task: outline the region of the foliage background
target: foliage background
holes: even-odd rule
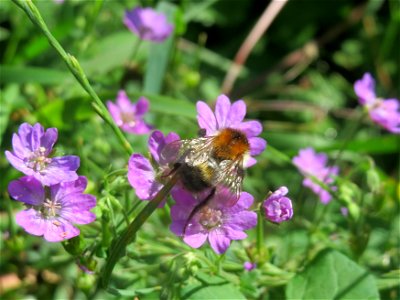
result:
[[[95,289],[97,276],[84,273],[75,264],[81,258],[87,263],[101,265],[112,238],[121,232],[124,218],[132,219],[144,204],[138,202],[124,175],[128,157],[111,130],[96,114],[88,97],[46,39],[17,6],[10,1],[0,2],[1,113],[0,118],[1,153],[11,148],[11,136],[22,122],[39,122],[46,127],[57,127],[60,132],[56,150],[62,154],[74,154],[82,157],[79,173],[89,178],[89,192],[98,196],[97,223],[82,227],[84,254],[72,256],[59,244],[52,244],[26,234],[15,224],[13,214],[23,206],[8,198],[7,184],[21,175],[9,165],[4,156],[0,156],[1,176],[1,292],[4,299],[31,298],[35,299],[141,297],[209,298],[213,297],[281,299],[301,297],[299,290],[304,289],[303,298],[314,297],[327,288],[322,283],[332,281],[332,276],[351,276],[359,272],[359,266],[373,276],[372,283],[364,287],[373,294],[377,288],[382,299],[397,299],[399,295],[399,138],[382,130],[366,119],[359,124],[359,109],[352,85],[366,71],[372,72],[377,80],[378,95],[388,98],[400,96],[399,52],[400,6],[398,1],[331,1],[295,0],[288,3],[253,50],[230,95],[232,100],[244,98],[248,105],[248,118],[261,120],[264,126],[263,136],[271,146],[258,159],[259,163],[247,173],[244,189],[252,193],[257,201],[262,201],[268,191],[285,184],[295,205],[295,219],[278,227],[265,223],[261,246],[256,246],[256,231],[250,232],[247,240],[234,243],[226,255],[218,257],[206,246],[199,250],[190,249],[169,231],[169,208],[157,211],[140,231],[135,243],[128,248],[127,257],[116,267],[109,291]],[[175,130],[184,138],[194,137],[197,131],[195,102],[201,99],[212,103],[220,93],[223,80],[235,54],[266,6],[262,0],[206,1],[67,1],[61,5],[51,1],[35,2],[51,31],[67,51],[77,57],[94,88],[102,100],[114,99],[119,89],[125,89],[134,102],[143,93],[151,100],[151,110],[147,120],[165,133]],[[340,187],[345,186],[360,210],[360,218],[352,220],[341,215],[339,201],[333,201],[327,206],[322,205],[313,194],[301,186],[301,176],[285,158],[294,156],[299,149],[310,146],[328,153],[333,161],[344,142],[346,147],[338,163],[341,168]],[[162,46],[143,42],[134,56],[138,41],[122,24],[123,12],[137,5],[157,7],[168,12],[176,27],[174,39]],[[339,274],[339,269],[323,263],[331,260],[340,264],[341,254],[325,249],[336,249],[357,265],[351,274]],[[147,136],[127,136],[135,152],[147,153]],[[257,261],[258,268],[250,272],[243,271],[242,264],[248,260]],[[309,283],[302,283],[296,272],[310,278]],[[317,294],[306,293],[317,288]]]

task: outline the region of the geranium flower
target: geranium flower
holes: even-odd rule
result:
[[[288,193],[287,187],[283,186],[274,192],[264,201],[263,206],[265,214],[265,217],[269,220],[273,222],[278,223],[289,220],[293,217],[293,212],[292,203],[290,199],[284,196]]]
[[[243,231],[253,228],[257,222],[257,213],[248,210],[253,202],[253,196],[243,191],[238,201],[234,206],[228,206],[225,202],[230,201],[231,196],[228,190],[220,189],[212,199],[202,207],[188,220],[193,210],[200,202],[195,199],[191,193],[181,189],[172,190],[172,195],[176,202],[171,208],[171,213],[172,223],[170,227],[171,231],[178,236],[183,236],[183,241],[193,248],[198,248],[208,240],[211,247],[217,254],[221,254],[225,252],[230,245],[231,240],[240,240],[246,238],[247,234]]]
[[[252,120],[250,121],[243,121],[246,114],[246,105],[243,100],[238,100],[231,104],[231,103],[228,97],[224,95],[220,95],[217,100],[214,113],[206,103],[202,101],[197,101],[197,111],[198,113],[197,118],[200,128],[205,129],[207,136],[212,136],[217,134],[222,128],[230,128],[239,130],[246,134],[250,145],[250,155],[255,156],[263,152],[266,147],[266,141],[258,136],[262,131],[262,126],[260,122]],[[252,156],[245,165],[248,167],[255,164],[257,162]]]
[[[327,185],[333,184],[334,179],[333,177],[338,175],[339,169],[337,166],[326,166],[327,162],[327,155],[323,153],[317,154],[313,148],[300,149],[298,156],[295,156],[292,161],[303,175],[305,178],[303,181],[303,186],[310,188],[314,193],[318,195],[322,203],[326,204],[330,201],[332,197],[330,193],[322,188],[322,187],[313,181],[311,177],[314,177]],[[336,188],[331,186],[331,190]]]
[[[387,130],[393,133],[400,134],[400,105],[399,100],[394,98],[388,99],[382,99],[377,97],[375,91],[375,81],[370,73],[365,73],[363,77],[355,82],[354,87],[355,92],[359,99],[360,104],[365,107],[368,111],[370,117],[373,121]]]
[[[56,128],[50,128],[45,131],[42,125],[38,123],[32,126],[26,122],[19,126],[18,134],[13,134],[12,142],[13,152],[5,151],[6,158],[12,166],[26,175],[34,177],[44,185],[51,185],[66,181],[72,181],[78,178],[76,171],[79,167],[80,163],[79,157],[70,155],[61,157],[51,157],[54,145],[58,136],[58,132]]]
[[[16,214],[16,223],[22,227],[30,234],[38,236],[43,236],[46,241],[53,242],[58,242],[75,237],[80,233],[79,229],[73,226],[73,223],[80,224],[87,224],[95,221],[95,215],[89,210],[95,207],[96,203],[96,199],[93,195],[83,194],[88,182],[85,177],[80,175],[76,181],[65,182],[47,187],[43,187],[41,183],[32,176],[25,176],[9,183],[8,190],[11,197],[26,204],[29,208]]]
[[[151,8],[146,8],[136,7],[130,11],[126,11],[124,18],[124,23],[128,28],[132,32],[139,36],[140,39],[153,41],[154,42],[162,42],[169,37],[173,30],[173,25],[167,22],[166,16],[162,13],[157,12]]]
[[[152,200],[156,194],[160,191],[163,185],[161,176],[167,171],[168,157],[161,158],[160,154],[166,144],[167,144],[180,139],[178,135],[172,132],[165,136],[159,131],[154,131],[149,138],[148,147],[156,166],[154,168],[150,161],[142,155],[135,153],[130,157],[128,165],[128,179],[130,183],[135,190],[137,197],[142,200]]]
[[[149,101],[143,97],[139,98],[138,102],[135,104],[132,103],[124,90],[120,90],[117,96],[116,104],[110,101],[107,101],[107,106],[110,113],[113,119],[116,123],[123,131],[134,134],[146,134],[151,131],[152,127],[143,121],[143,116],[148,112],[149,108]]]

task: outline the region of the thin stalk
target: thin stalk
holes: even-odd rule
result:
[[[161,202],[167,197],[169,193],[175,184],[178,178],[175,175],[157,194],[154,199],[147,204],[137,216],[129,225],[126,230],[122,233],[120,237],[115,240],[115,244],[113,242],[109,249],[109,256],[106,263],[102,273],[101,283],[103,287],[107,287],[109,281],[114,267],[118,261],[124,254],[127,245],[131,243],[134,239],[138,230],[139,230],[144,223],[156,209]]]
[[[73,75],[84,89],[92,98],[92,105],[95,110],[104,121],[109,124],[125,150],[130,155],[133,151],[132,147],[113,120],[107,109],[90,84],[86,75],[75,57],[65,51],[56,38],[51,34],[39,11],[31,0],[11,0],[24,11],[32,22],[38,27],[47,38],[49,42],[62,58]]]
[[[258,219],[259,219],[257,223],[257,237],[256,241],[257,251],[260,257],[262,257],[262,253],[264,242],[264,222],[260,220],[263,220],[263,217],[261,211],[261,207],[260,210],[258,213]]]

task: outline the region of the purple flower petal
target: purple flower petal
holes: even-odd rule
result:
[[[389,99],[385,100],[377,100],[376,104],[369,110],[369,114],[372,120],[387,130],[394,133],[400,133],[400,121],[399,100],[395,99]]]
[[[220,95],[217,99],[217,100],[215,108],[215,116],[217,123],[218,129],[227,127],[229,121],[228,120],[228,116],[231,108],[231,104],[229,98],[225,95]]]
[[[123,125],[123,123],[120,112],[120,108],[117,105],[110,101],[107,101],[107,106],[108,110],[110,113],[114,121],[119,127]]]
[[[150,135],[148,143],[149,150],[151,154],[155,161],[159,163],[160,161],[160,155],[163,148],[165,147],[166,143],[166,139],[161,131],[156,130]]]
[[[237,230],[247,230],[252,228],[256,226],[257,222],[257,215],[255,212],[251,211],[241,211],[234,214],[234,219],[230,219],[225,221],[224,229],[225,228],[229,228]]]
[[[30,234],[38,236],[42,236],[46,230],[46,226],[47,224],[45,220],[41,217],[40,212],[39,212],[32,208],[29,209],[21,211],[16,214],[16,223],[20,226],[27,232]]]
[[[58,220],[46,220],[45,230],[44,235],[44,239],[50,242],[60,242],[64,240],[70,239],[80,234],[80,233],[79,229],[75,227],[71,224],[61,219],[56,219]]]
[[[233,240],[241,240],[247,238],[247,234],[240,229],[238,230],[225,226],[224,229],[225,235],[228,239]]]
[[[27,157],[31,154],[31,150],[25,144],[27,143],[23,143],[19,135],[18,135],[14,133],[12,139],[13,151],[17,157],[22,158]]]
[[[124,131],[128,133],[135,134],[147,134],[152,130],[152,126],[144,122],[143,117],[149,108],[149,103],[147,99],[142,96],[136,104],[132,103],[124,90],[120,90],[117,95],[116,104],[115,104],[110,101],[107,102],[107,106],[110,113],[113,119],[118,126]]]
[[[87,186],[87,180],[85,176],[79,176],[77,180],[74,181],[64,182],[60,184],[52,186],[51,189],[51,197],[57,200],[62,200],[66,195],[71,194],[80,193],[82,194],[85,190]]]
[[[197,201],[189,191],[179,188],[178,189],[174,189],[171,193],[171,195],[175,201],[179,206],[186,207],[192,207],[196,206],[199,202],[200,201]]]
[[[96,206],[96,199],[94,196],[87,194],[70,194],[62,199],[62,210],[60,214],[61,217],[70,222],[78,224],[87,224],[93,222],[96,218],[95,214],[89,211]]]
[[[173,26],[167,22],[167,18],[164,14],[156,12],[156,11],[150,8],[143,8],[137,7],[130,11],[125,12],[124,20],[124,24],[134,33],[138,35],[141,39],[145,40],[149,40],[155,42],[162,42],[169,36],[170,36],[173,30]]]
[[[243,100],[240,100],[236,101],[232,104],[228,115],[228,119],[230,123],[229,125],[232,126],[236,126],[236,125],[241,123],[243,120],[246,114],[246,105],[244,101]]]
[[[250,139],[249,137],[250,150],[250,154],[253,155],[258,155],[262,153],[265,149],[267,145],[267,143],[263,138],[257,137],[251,137]]]
[[[207,135],[212,135],[218,129],[217,126],[216,119],[214,115],[214,114],[210,108],[206,103],[202,101],[198,101],[196,105],[197,110],[198,114],[197,113],[197,118],[200,128],[205,129],[206,129]]]
[[[44,128],[38,123],[37,123],[33,126],[32,131],[30,138],[31,138],[30,142],[32,151],[34,151],[38,150],[41,145],[41,139],[44,134]]]
[[[47,156],[51,153],[52,150],[54,145],[58,138],[58,132],[57,128],[48,128],[40,140],[40,146],[45,148],[46,150],[44,154]]]
[[[207,239],[207,234],[201,232],[196,234],[190,235],[185,235],[183,239],[186,244],[193,248],[198,248],[204,244],[204,243]]]
[[[257,160],[256,159],[252,157],[248,157],[246,161],[245,159],[244,166],[245,168],[249,168],[256,164],[257,162]]]
[[[130,183],[135,190],[135,192],[139,199],[146,200],[151,200],[162,187],[162,185],[157,182],[156,183],[154,171],[149,161],[140,154],[134,154],[129,158],[128,171],[128,179]]]
[[[371,75],[370,73],[365,73],[362,79],[356,81],[354,85],[354,89],[356,94],[359,98],[360,104],[364,105],[371,104],[375,101],[376,97],[375,90],[375,81]]]
[[[43,174],[39,173],[34,173],[35,178],[39,180],[45,185],[53,185],[61,182],[68,181],[73,181],[78,179],[78,175],[77,175],[76,171],[79,167],[80,163],[80,158],[77,156],[69,155],[67,156],[59,157],[55,157],[51,159],[51,161],[48,165],[45,172]]]
[[[226,252],[227,249],[230,245],[230,239],[220,232],[220,230],[214,230],[209,233],[208,238],[210,245],[214,251],[218,254],[222,254]]]
[[[124,112],[127,112],[136,113],[136,108],[131,101],[124,90],[120,90],[117,95],[116,103],[120,110],[120,111]]]
[[[258,121],[245,121],[236,126],[236,128],[240,130],[246,134],[248,138],[254,137],[259,135],[262,131],[262,126],[260,122]]]
[[[31,176],[24,176],[17,180],[11,181],[8,187],[8,191],[11,197],[16,200],[23,202],[29,205],[40,205],[44,200],[45,194],[44,189],[41,184],[38,180]]]
[[[150,106],[148,99],[144,97],[140,97],[137,103],[136,104],[136,112],[137,116],[141,117],[147,113],[149,109],[149,104]]]
[[[18,157],[16,156],[12,153],[8,151],[5,151],[5,155],[10,164],[16,169],[20,171],[26,175],[30,176],[35,174],[35,171],[27,166],[26,166],[25,162]]]
[[[153,127],[150,125],[141,120],[138,121],[137,120],[135,126],[132,126],[125,124],[121,127],[124,131],[129,133],[136,134],[140,135],[150,133]]]

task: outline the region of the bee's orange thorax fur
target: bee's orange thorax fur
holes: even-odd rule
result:
[[[218,135],[215,136],[212,143],[214,150],[213,155],[216,159],[223,160],[233,160],[242,159],[245,154],[249,152],[250,146],[247,138],[245,134],[239,130],[229,128],[225,128],[220,131]]]

